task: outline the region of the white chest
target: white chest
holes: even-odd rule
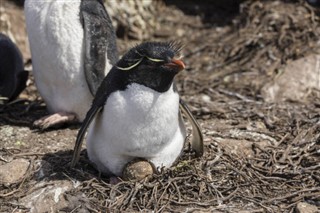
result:
[[[133,84],[125,91],[117,91],[110,95],[104,108],[103,112],[98,115],[89,128],[87,140],[87,149],[90,160],[93,161],[100,171],[120,175],[124,165],[135,157],[140,157],[145,158],[153,162],[156,167],[166,166],[170,166],[180,154],[184,142],[185,134],[185,128],[179,117],[179,95],[173,91],[172,87],[166,93],[158,93],[146,87],[137,84]]]
[[[96,141],[96,138],[101,139],[120,153],[135,156],[154,154],[167,144],[177,130],[179,121],[178,117],[179,97],[177,93],[173,92],[172,87],[167,93],[159,93],[141,85],[133,84],[125,91],[119,91],[112,94],[108,99],[106,105],[100,118],[96,119],[95,124],[91,126],[90,131],[96,132],[88,140]]]

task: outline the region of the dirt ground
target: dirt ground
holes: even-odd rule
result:
[[[46,131],[40,131],[32,127],[33,121],[47,114],[45,106],[38,94],[31,75],[26,89],[21,95],[19,100],[7,105],[0,105],[0,169],[7,168],[10,178],[15,180],[0,183],[0,212],[107,212],[124,211],[128,212],[141,211],[168,212],[308,212],[320,212],[320,90],[310,88],[300,100],[284,100],[272,102],[265,101],[262,90],[267,84],[274,81],[281,76],[289,63],[319,52],[320,21],[319,12],[302,1],[214,1],[182,1],[174,0],[155,3],[152,11],[157,24],[145,28],[143,32],[139,32],[139,28],[132,32],[124,20],[117,28],[119,49],[122,53],[134,44],[138,43],[142,40],[179,40],[185,44],[183,57],[188,69],[177,77],[178,88],[183,99],[187,102],[201,125],[205,140],[205,155],[197,160],[187,146],[178,164],[173,167],[142,181],[136,182],[121,182],[116,185],[109,184],[109,178],[100,175],[90,164],[84,150],[78,165],[75,169],[68,168],[79,124],[66,126]],[[24,28],[23,8],[6,0],[0,0],[2,9],[0,15],[5,12],[11,21],[10,26],[12,34],[22,51],[26,62],[30,59]],[[27,63],[25,68],[31,71],[33,67]],[[20,164],[26,167],[14,171]],[[8,25],[0,25],[3,29]]]

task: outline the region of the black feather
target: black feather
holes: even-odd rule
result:
[[[140,84],[155,90],[157,92],[164,92],[168,90],[173,83],[173,79],[177,72],[175,69],[163,65],[170,62],[176,54],[180,52],[182,46],[175,42],[146,42],[134,47],[127,52],[110,71],[104,79],[98,89],[92,104],[91,108],[86,115],[86,117],[78,133],[71,165],[73,167],[77,163],[82,144],[83,138],[88,127],[95,117],[98,112],[102,110],[108,99],[108,98],[113,92],[126,90],[128,86],[133,83]],[[119,69],[118,67],[127,67],[131,65],[131,63],[136,62],[141,59],[145,59],[135,67],[128,71]],[[153,58],[163,59],[164,61],[160,63],[153,62],[148,60],[145,56]]]

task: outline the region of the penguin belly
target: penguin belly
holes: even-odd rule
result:
[[[79,18],[80,6],[81,0],[66,1],[48,0],[44,1],[28,0],[25,3],[25,10],[26,22],[32,57],[33,69],[33,73],[38,91],[46,103],[50,113],[54,113],[60,111],[74,113],[79,121],[83,120],[87,111],[91,104],[93,98],[87,85],[83,68],[83,29]]]
[[[161,93],[155,91],[147,87],[137,84],[130,84],[126,90],[122,91],[116,91],[110,95],[103,110],[99,113],[91,124],[89,128],[87,140],[87,150],[89,158],[101,172],[121,176],[125,164],[137,157],[144,158],[150,161],[157,167],[167,167],[171,166],[181,153],[186,136],[185,127],[179,116],[179,97],[178,93],[174,92],[172,86],[167,92]]]

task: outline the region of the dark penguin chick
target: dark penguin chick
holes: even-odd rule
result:
[[[126,164],[134,159],[139,158],[145,159],[153,164],[155,168],[164,167],[169,167],[176,161],[182,150],[186,136],[186,129],[179,111],[179,95],[175,88],[173,81],[175,76],[185,68],[184,62],[177,58],[180,51],[180,46],[176,43],[148,42],[137,46],[128,51],[116,65],[111,70],[105,78],[99,88],[94,100],[91,108],[88,112],[80,130],[78,134],[71,166],[75,165],[78,159],[83,138],[88,127],[89,127],[87,139],[87,150],[89,158],[101,172],[118,176],[122,174],[123,169]],[[203,145],[201,132],[197,132],[199,141],[195,141],[198,155],[202,155],[203,149]]]
[[[320,0],[306,0],[306,2],[310,4],[310,5],[315,7],[320,8]]]
[[[34,122],[35,125],[43,129],[48,127],[67,122],[78,121],[82,121],[90,106],[97,89],[105,76],[118,59],[115,33],[109,16],[103,4],[103,0],[78,0],[66,1],[48,0],[44,1],[26,0],[24,8],[25,12],[27,29],[32,57],[33,71],[37,88],[39,92],[46,104],[50,115],[40,119]]]
[[[26,86],[26,82],[28,78],[28,72],[24,71],[24,67],[22,55],[17,46],[11,41],[9,37],[1,33],[0,34],[0,98],[9,101],[13,100],[18,97],[19,94],[24,90]]]

